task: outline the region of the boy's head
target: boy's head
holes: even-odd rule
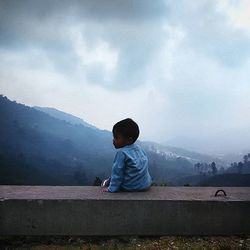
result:
[[[139,127],[136,122],[129,118],[117,122],[113,127],[113,131],[112,129],[113,135],[113,143],[115,147],[115,148],[119,148],[132,144],[136,141],[139,136]]]

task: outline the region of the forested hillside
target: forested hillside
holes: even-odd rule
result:
[[[105,178],[110,175],[113,160],[115,153],[112,143],[112,136],[111,132],[94,128],[86,124],[87,125],[70,123],[67,119],[67,114],[64,113],[64,120],[56,118],[46,113],[22,104],[11,101],[6,97],[0,95],[0,111],[1,115],[0,140],[0,184],[22,184],[67,185],[92,185],[96,177]],[[190,161],[183,157],[167,157],[163,154],[147,146],[150,144],[138,141],[144,148],[147,151],[150,163],[149,169],[155,183],[170,183],[174,178],[189,175],[193,173],[193,166]]]

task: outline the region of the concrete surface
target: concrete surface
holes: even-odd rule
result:
[[[7,235],[229,235],[250,234],[250,187],[152,187],[148,192],[122,192],[116,193],[102,192],[101,187],[85,186],[0,186],[0,235]],[[219,189],[224,189],[228,195],[214,197],[215,192]]]

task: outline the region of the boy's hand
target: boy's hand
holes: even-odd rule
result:
[[[102,192],[109,192],[107,187],[103,188],[102,187]]]

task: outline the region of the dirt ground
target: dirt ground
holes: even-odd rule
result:
[[[197,237],[167,236],[151,237],[147,236],[143,237],[141,236],[99,237],[80,237],[68,236],[66,237],[58,236],[59,237],[23,236],[8,237],[0,236],[0,250],[18,249],[22,250],[26,249],[37,250],[90,250],[132,250],[143,249],[147,250],[184,249],[190,250],[207,249],[215,250],[240,249],[250,249],[250,235],[246,236],[231,236]]]

